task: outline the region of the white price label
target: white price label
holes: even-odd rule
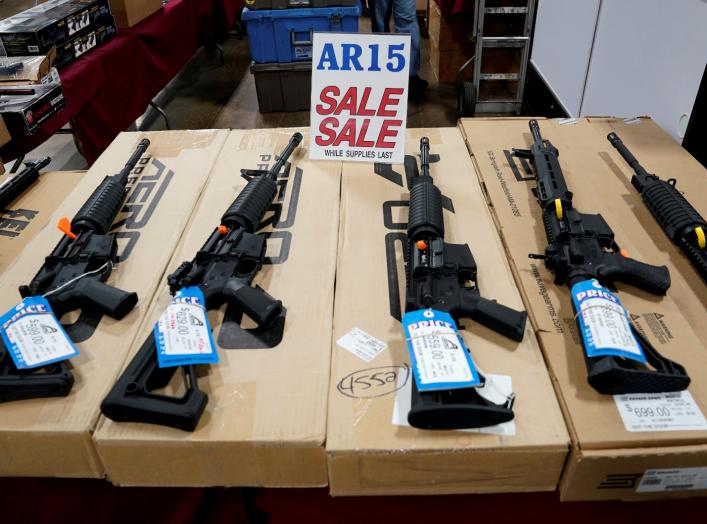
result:
[[[624,308],[621,306],[603,298],[593,298],[583,302],[581,308],[582,319],[590,331],[596,348],[612,348],[638,355],[643,354],[638,346],[628,324]]]
[[[632,432],[684,431],[693,430],[707,430],[707,421],[689,391],[671,393],[615,395],[614,399],[626,430]]]
[[[164,354],[169,355],[183,355],[202,354],[206,352],[211,352],[208,341],[208,333],[204,310],[200,306],[189,304],[171,304],[159,319],[158,328],[164,337]]]
[[[642,493],[672,491],[697,490],[703,490],[707,489],[707,467],[692,467],[688,468],[662,469],[656,469],[646,470],[636,490],[637,493]]]
[[[572,286],[572,297],[575,309],[578,313],[580,331],[584,344],[585,351],[589,357],[616,356],[627,358],[641,362],[645,362],[645,357],[630,327],[627,312],[616,295],[600,285],[597,280],[592,279],[579,282]]]
[[[433,328],[410,339],[416,359],[421,381],[424,384],[456,382],[466,382],[474,379],[466,358],[465,351],[461,344],[458,336],[454,331],[446,332],[435,332]]]
[[[367,362],[370,362],[386,349],[387,344],[358,328],[356,326],[337,341],[337,345],[347,350]]]
[[[402,321],[415,378],[419,391],[429,391],[480,386],[481,381],[470,355],[457,331],[452,317],[447,313],[430,309],[407,312]]]
[[[177,292],[172,302],[166,309],[156,324],[154,330],[160,368],[183,365],[214,363],[218,362],[218,357],[204,306],[204,298],[200,289],[195,286],[183,288]]]
[[[0,329],[4,341],[16,366],[20,369],[27,369],[39,367],[64,360],[78,355],[78,351],[54,315],[48,302],[42,297],[29,297],[0,318]]]

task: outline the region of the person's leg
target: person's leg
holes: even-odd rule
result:
[[[386,13],[390,6],[393,0],[375,0],[375,1],[372,7],[372,32],[388,32],[387,27],[385,24]]]
[[[410,76],[417,76],[420,68],[420,33],[416,13],[416,0],[393,0],[393,16],[395,24],[395,29],[397,33],[407,33],[411,35]]]

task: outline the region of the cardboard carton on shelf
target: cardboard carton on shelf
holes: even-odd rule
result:
[[[73,388],[67,397],[45,398],[0,403],[0,440],[4,444],[0,457],[0,476],[85,477],[103,477],[104,471],[91,438],[98,420],[100,403],[117,377],[153,295],[162,281],[163,272],[179,239],[226,137],[226,130],[121,133],[94,164],[79,184],[46,220],[47,224],[26,244],[13,263],[0,274],[0,308],[4,313],[19,302],[18,286],[30,282],[62,235],[53,225],[62,217],[73,217],[105,176],[115,174],[123,167],[141,139],[147,137],[153,142],[130,177],[127,203],[114,225],[118,238],[120,260],[107,281],[110,286],[137,292],[139,299],[136,308],[120,321],[105,317],[96,320],[93,314],[71,314],[62,319],[70,333],[76,329],[93,331],[84,341],[76,343],[80,355],[68,362],[75,380]]]
[[[491,433],[421,430],[392,423],[397,399],[400,419],[406,420],[411,376],[409,357],[400,320],[404,301],[405,277],[403,261],[409,194],[407,172],[403,165],[373,167],[368,164],[344,163],[338,264],[332,349],[332,373],[329,391],[327,446],[331,495],[367,495],[477,493],[555,490],[569,449],[569,439],[539,346],[528,322],[522,343],[514,342],[468,319],[460,332],[478,367],[486,373],[510,376],[516,396],[514,427],[494,428]],[[519,310],[524,308],[498,235],[458,128],[408,130],[406,146],[408,164],[417,158],[421,136],[430,138],[432,154],[440,157],[430,165],[435,184],[449,200],[444,215],[447,243],[468,243],[478,266],[478,282],[482,296]],[[385,348],[368,361],[339,346],[336,342],[355,327],[386,344]]]
[[[103,416],[93,437],[109,480],[118,485],[163,486],[265,486],[269,487],[324,486],[327,482],[325,442],[327,390],[329,378],[334,282],[338,225],[341,162],[308,162],[306,131],[304,140],[278,178],[279,191],[264,220],[263,233],[268,235],[267,260],[253,282],[286,306],[285,320],[262,333],[253,332],[251,321],[226,307],[208,313],[220,360],[217,365],[199,366],[198,387],[208,395],[208,403],[195,431],[188,432],[168,427],[141,423],[115,422]],[[240,175],[240,169],[269,169],[295,129],[231,131],[190,223],[166,271],[172,272],[184,261],[191,261],[246,183]],[[171,300],[168,288],[162,285],[134,342],[131,357],[153,333],[153,326]],[[182,381],[179,371],[173,380]]]
[[[128,28],[137,24],[162,8],[163,4],[163,0],[109,0],[111,9],[119,28]]]
[[[30,8],[0,22],[0,45],[8,56],[46,55],[52,47],[65,43],[90,26],[110,17],[110,9],[107,0],[81,1],[50,0]]]
[[[702,415],[707,412],[707,351],[704,344],[705,289],[677,247],[673,246],[645,207],[630,182],[629,170],[606,139],[607,132],[616,131],[646,168],[666,177],[677,176],[679,186],[694,203],[704,186],[704,169],[651,121],[644,118],[628,126],[616,118],[584,118],[571,121],[539,120],[542,136],[560,150],[559,160],[576,208],[582,213],[600,213],[615,233],[616,240],[633,258],[648,263],[669,266],[673,284],[666,297],[658,297],[624,284],[618,284],[618,294],[636,326],[662,355],[685,366],[692,380],[687,393],[653,396],[635,395],[615,397],[598,394],[587,382],[587,373],[568,288],[553,284],[553,275],[542,262],[527,258],[529,253],[542,253],[547,245],[540,209],[533,195],[534,177],[527,163],[511,155],[512,148],[527,148],[531,142],[527,119],[466,119],[459,122],[495,219],[534,328],[538,335],[570,433],[573,445],[560,485],[562,500],[596,500],[609,499],[642,500],[654,498],[697,496],[707,494],[704,471],[707,464],[707,426]],[[638,408],[655,398],[667,398],[677,408],[654,419],[658,412]],[[678,411],[689,418],[675,418]]]

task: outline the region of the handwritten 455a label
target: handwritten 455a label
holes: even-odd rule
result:
[[[198,364],[214,364],[218,362],[218,355],[206,313],[204,295],[198,286],[184,287],[176,293],[171,303],[166,309],[154,327],[154,334],[157,348],[158,362],[159,367],[169,367]]]
[[[56,318],[47,300],[40,296],[26,298],[12,309],[0,317],[0,333],[5,346],[18,369],[32,369],[65,360],[78,355],[78,351]]]
[[[403,317],[402,322],[417,386],[420,391],[429,391],[475,387],[481,385],[481,380],[469,352],[458,333],[455,323],[449,314],[430,309],[407,312]]]

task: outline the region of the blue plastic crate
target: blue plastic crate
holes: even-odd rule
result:
[[[244,8],[242,18],[246,25],[250,49],[251,57],[256,63],[265,63],[303,61],[312,60],[312,32],[358,32],[359,6],[351,7],[305,8],[278,10],[251,10]]]

